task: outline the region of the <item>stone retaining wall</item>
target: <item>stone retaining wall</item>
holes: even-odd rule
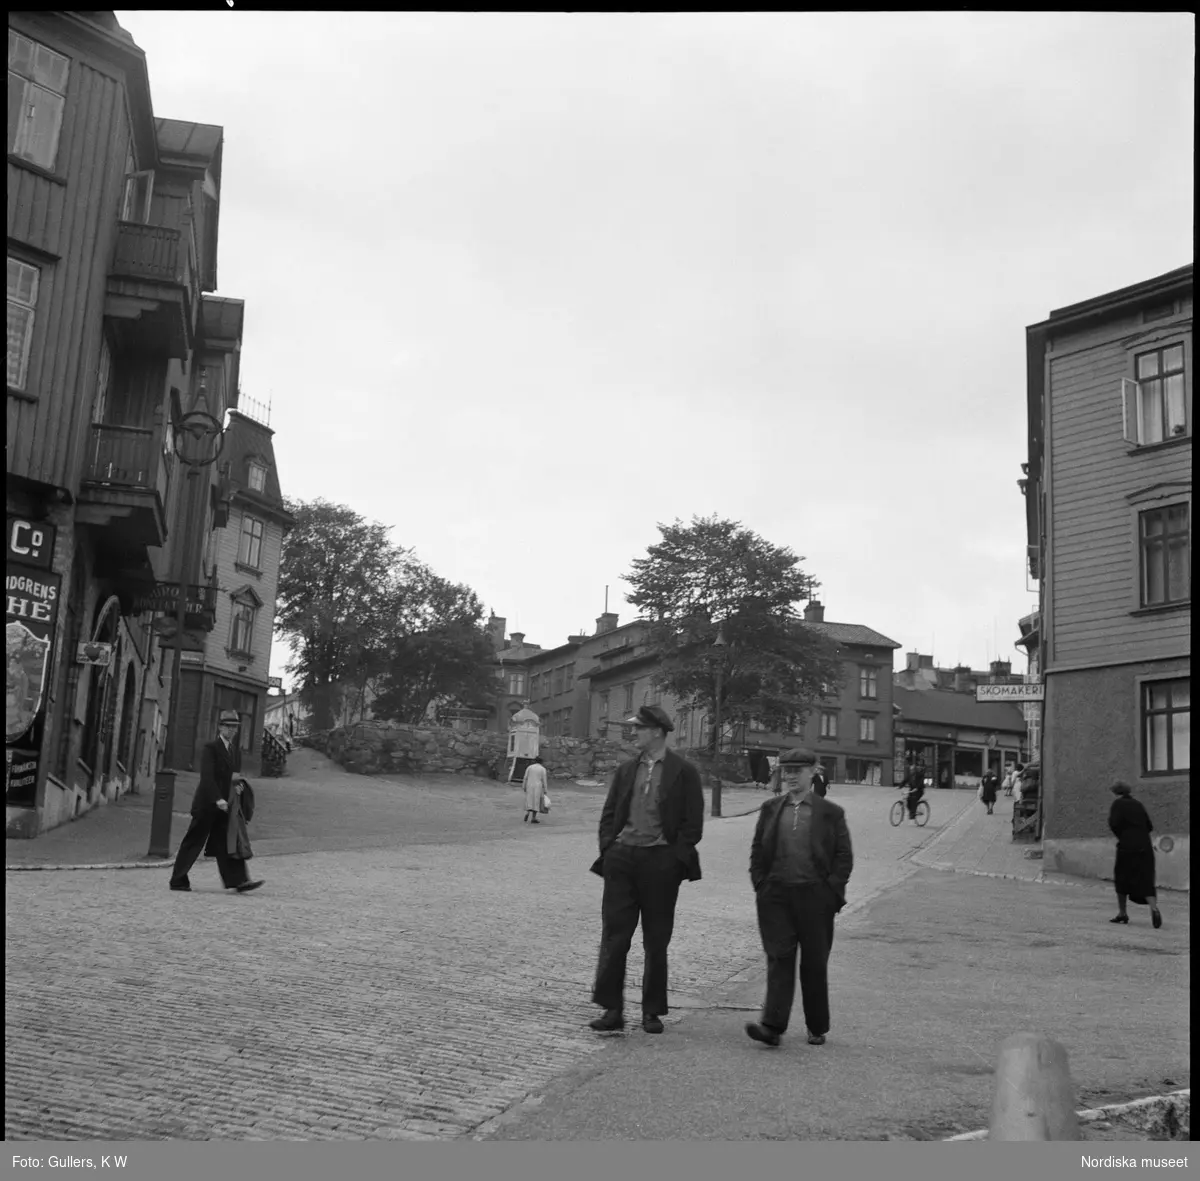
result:
[[[318,731],[300,737],[299,741],[324,753],[347,770],[361,774],[420,773],[449,773],[503,777],[507,770],[507,735],[486,731],[463,732],[448,728],[370,721],[328,731]],[[595,779],[607,782],[618,765],[638,752],[632,744],[594,738],[542,737],[538,748],[551,780]],[[720,772],[724,782],[738,782],[749,778],[748,760],[743,756],[721,755]],[[688,750],[679,752],[699,766],[704,783],[711,783],[713,764],[709,754]]]

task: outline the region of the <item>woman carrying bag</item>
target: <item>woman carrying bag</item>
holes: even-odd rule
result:
[[[545,800],[547,781],[547,774],[541,758],[537,756],[526,770],[523,779],[525,802],[525,812],[522,822],[539,823],[538,816],[539,812],[548,812],[549,808]]]
[[[1150,836],[1153,826],[1147,811],[1141,803],[1133,798],[1131,786],[1118,781],[1110,788],[1116,798],[1111,807],[1108,823],[1117,840],[1114,868],[1114,883],[1118,901],[1118,915],[1108,921],[1115,923],[1128,923],[1127,899],[1138,905],[1150,905],[1153,928],[1159,929],[1163,924],[1157,903],[1155,875],[1156,869],[1153,845]]]

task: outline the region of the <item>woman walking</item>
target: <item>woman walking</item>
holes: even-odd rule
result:
[[[1118,914],[1109,921],[1115,923],[1128,923],[1127,899],[1139,905],[1149,905],[1154,929],[1162,927],[1162,918],[1157,903],[1155,884],[1155,857],[1150,835],[1153,826],[1145,807],[1133,798],[1131,786],[1118,781],[1110,788],[1116,798],[1111,807],[1108,823],[1117,840],[1114,868],[1114,881],[1118,902]]]
[[[539,823],[538,814],[541,808],[547,783],[547,774],[541,758],[537,756],[525,771],[523,782],[525,798],[525,812],[523,822]]]
[[[978,798],[986,807],[988,815],[992,814],[996,801],[998,784],[995,770],[987,769],[982,778]]]

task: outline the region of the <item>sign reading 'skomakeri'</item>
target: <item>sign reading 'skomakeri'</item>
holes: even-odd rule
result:
[[[59,608],[61,578],[59,574],[10,563],[6,567],[6,640],[7,662],[6,699],[6,799],[9,804],[30,803],[36,785],[38,760],[41,748],[50,659]]]
[[[1045,687],[1043,683],[1026,682],[1011,684],[981,684],[976,687],[976,702],[993,701],[1009,701],[1013,702],[1042,701],[1045,695]]]

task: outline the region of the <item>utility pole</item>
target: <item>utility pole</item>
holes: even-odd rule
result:
[[[717,635],[712,646],[716,659],[714,717],[714,774],[711,792],[711,814],[715,817],[721,817],[721,784],[719,758],[721,735],[721,704],[724,670],[723,665],[726,642],[723,635],[723,627],[719,625]]]

